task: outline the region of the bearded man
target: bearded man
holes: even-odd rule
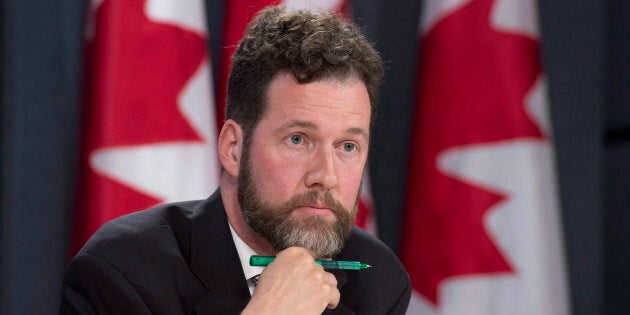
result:
[[[125,216],[109,222],[96,232],[70,264],[66,272],[60,314],[404,314],[410,297],[410,284],[408,275],[394,254],[381,242],[352,226],[367,158],[378,90],[384,72],[381,59],[356,26],[333,14],[317,14],[272,7],[262,11],[251,23],[234,56],[228,86],[226,121],[218,138],[218,152],[222,168],[220,187],[208,200],[173,203]],[[373,267],[357,271],[325,270],[314,259],[332,259],[360,261]],[[250,255],[277,256],[266,268],[249,266]]]

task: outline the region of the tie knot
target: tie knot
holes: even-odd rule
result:
[[[254,285],[255,286],[256,286],[259,280],[260,276],[260,274],[259,274],[257,275],[256,275],[250,278]]]

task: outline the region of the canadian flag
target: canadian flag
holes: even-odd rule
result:
[[[81,167],[77,205],[74,219],[73,252],[77,251],[92,233],[108,220],[127,213],[147,208],[159,203],[181,200],[206,198],[218,185],[218,163],[216,153],[216,121],[208,55],[206,45],[207,36],[205,12],[203,0],[103,0],[91,2],[86,33],[86,51],[85,100],[83,117]]]
[[[400,256],[411,276],[414,291],[408,314],[517,314],[556,315],[569,314],[568,297],[555,175],[552,136],[547,104],[545,76],[540,62],[535,0],[426,0],[420,29],[421,45],[418,95],[411,149],[408,202]]]
[[[257,12],[270,5],[283,5],[290,9],[296,10],[329,11],[338,11],[347,16],[349,13],[349,0],[286,0],[282,1],[274,0],[232,0],[226,2],[226,9],[224,19],[223,49],[220,70],[220,89],[217,94],[222,106],[219,106],[218,114],[219,120],[219,125],[222,125],[225,114],[224,108],[225,104],[227,89],[227,84],[232,57],[245,31],[247,25]],[[369,183],[369,177],[366,171],[363,181],[362,193],[359,202],[356,221],[356,225],[365,229],[374,235],[377,234],[376,227],[376,223],[371,195],[371,191]]]

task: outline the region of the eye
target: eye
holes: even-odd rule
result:
[[[356,151],[356,144],[354,143],[348,142],[343,144],[343,150],[347,152],[351,152]]]
[[[289,137],[290,142],[295,145],[297,145],[302,144],[304,140],[303,141],[303,136],[298,134],[294,134]]]

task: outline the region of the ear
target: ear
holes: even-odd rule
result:
[[[243,144],[243,131],[240,125],[233,120],[229,119],[224,124],[219,135],[218,142],[218,149],[219,159],[225,171],[230,175],[234,177],[238,177]]]

